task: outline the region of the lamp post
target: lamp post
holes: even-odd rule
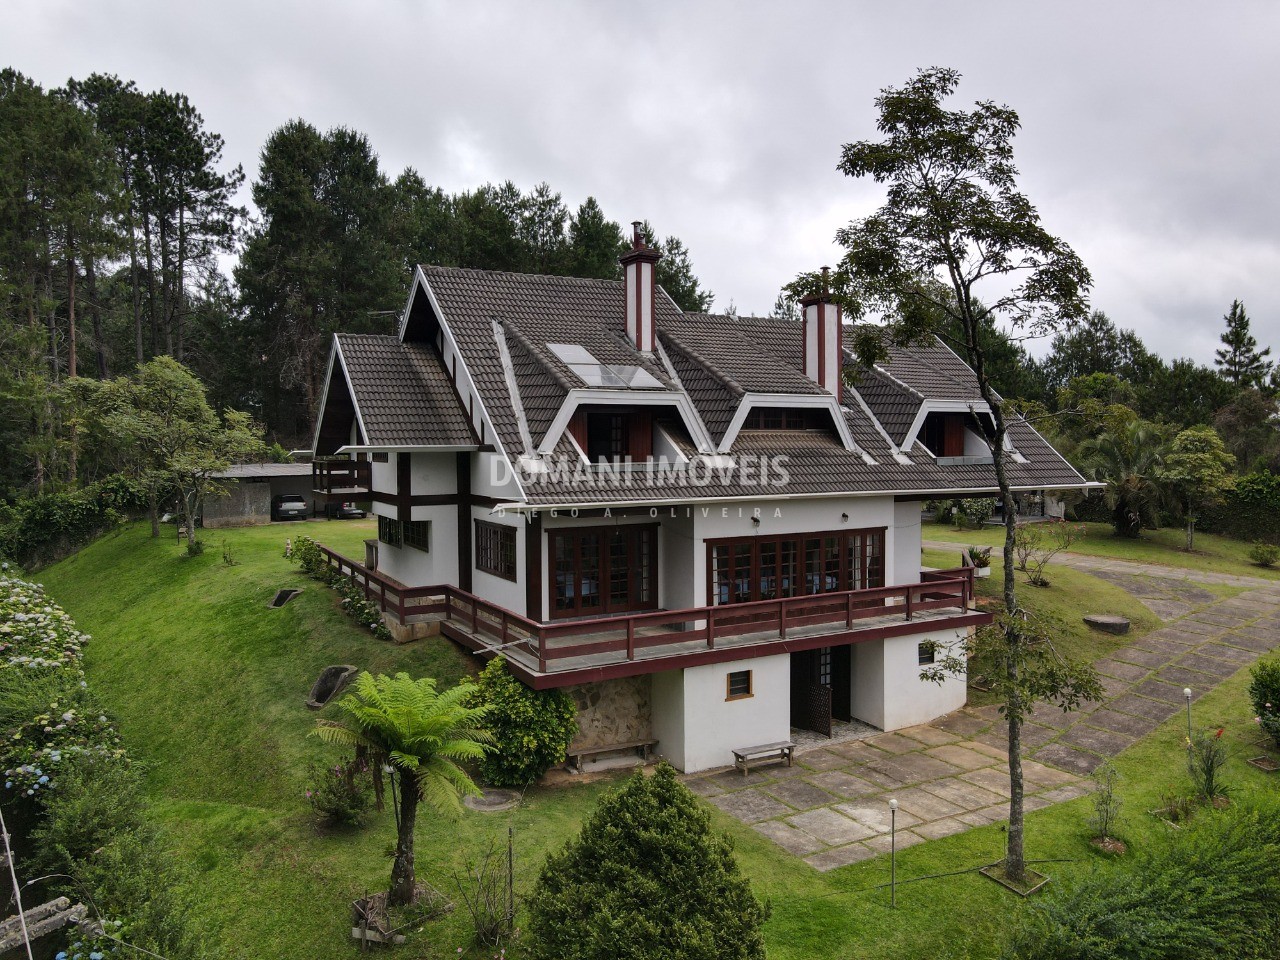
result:
[[[1193,691],[1188,687],[1183,691],[1186,702],[1187,724],[1187,734],[1188,748],[1190,748],[1192,741],[1192,715],[1191,708]]]
[[[891,815],[891,908],[896,908],[896,812],[898,808],[898,800],[890,798],[889,803]]]

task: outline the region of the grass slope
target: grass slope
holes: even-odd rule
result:
[[[334,755],[307,734],[315,720],[302,703],[319,669],[332,662],[455,680],[474,668],[468,656],[439,639],[397,648],[374,640],[347,622],[331,593],[303,577],[281,555],[284,538],[304,531],[357,556],[368,524],[336,524],[209,531],[207,555],[187,559],[171,540],[151,541],[144,527],[125,527],[43,573],[41,580],[94,639],[86,650],[90,681],[115,712],[132,753],[150,765],[150,784],[158,815],[178,853],[193,866],[203,916],[221,958],[342,958],[350,955],[348,901],[387,882],[394,829],[389,811],[358,832],[318,833],[302,797],[308,762]],[[968,870],[1000,858],[1005,838],[999,824],[900,852],[898,910],[888,908],[888,859],[878,858],[822,876],[740,823],[714,812],[716,823],[734,836],[743,869],[774,909],[765,934],[773,960],[994,956],[999,936],[1023,904],[972,871],[927,881],[916,878]],[[511,815],[466,813],[452,822],[423,814],[419,822],[419,870],[457,901],[451,874],[516,828],[518,890],[530,887],[545,855],[575,832],[607,782],[557,789],[534,789]],[[1145,815],[1169,784],[1183,782],[1180,715],[1118,759],[1130,816],[1122,836],[1140,846],[1165,828]],[[1087,844],[1084,800],[1030,814],[1027,851],[1059,882],[1108,862]],[[1256,736],[1246,702],[1247,670],[1196,704],[1198,724],[1227,727],[1238,797],[1275,787],[1242,760],[1258,751],[1245,741]],[[402,955],[420,957],[489,956],[470,946],[469,921],[460,908],[415,937]],[[1028,603],[1059,608],[1065,629],[1077,619],[1066,578],[1045,593],[1026,591]],[[279,611],[265,608],[277,588],[304,585],[304,593]],[[238,566],[222,565],[221,543],[229,544]]]
[[[1180,528],[1169,527],[1158,530],[1145,530],[1138,539],[1116,537],[1110,524],[1087,523],[1085,536],[1070,546],[1073,553],[1238,575],[1280,579],[1280,569],[1258,567],[1248,560],[1250,544],[1214,534],[1200,533],[1195,534],[1195,551],[1184,550],[1185,532]],[[958,531],[948,524],[937,524],[926,521],[922,525],[922,538],[927,541],[944,541],[970,545],[990,545],[1000,549],[1004,541],[1004,527],[986,524],[982,529]]]

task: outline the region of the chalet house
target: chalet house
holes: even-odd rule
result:
[[[825,732],[853,718],[886,731],[921,723],[963,706],[967,695],[962,677],[938,684],[919,679],[936,645],[952,644],[991,618],[972,605],[972,569],[921,570],[921,502],[932,497],[992,496],[995,471],[978,421],[991,415],[966,364],[940,342],[894,351],[887,363],[861,370],[845,352],[841,309],[825,295],[804,300],[802,321],[683,313],[654,281],[657,254],[636,235],[619,282],[420,266],[396,335],[336,335],[313,441],[316,495],[351,499],[353,489],[372,500],[379,542],[364,564],[332,553],[329,560],[361,582],[401,632],[441,634],[485,657],[505,655],[514,674],[533,688],[570,688],[579,704],[580,744],[598,748],[656,740],[656,751],[687,772],[731,764],[734,748],[789,740],[793,726]],[[1015,489],[1032,493],[1084,488],[1086,481],[1024,421],[1010,427],[1009,466]]]

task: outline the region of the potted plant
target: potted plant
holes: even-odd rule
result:
[[[991,573],[991,547],[968,546],[966,550],[969,565],[975,568],[975,577],[989,577]]]

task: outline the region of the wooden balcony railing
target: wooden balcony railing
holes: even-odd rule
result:
[[[815,626],[830,626],[832,633],[854,630],[859,620],[897,615],[910,622],[918,613],[949,608],[967,614],[973,591],[973,568],[925,572],[920,583],[676,610],[647,612],[542,624],[450,585],[411,588],[321,546],[327,564],[363,588],[366,597],[404,623],[408,617],[435,616],[448,620],[494,649],[521,648],[535,658],[542,674],[557,660],[612,652],[634,661],[638,650],[694,642],[713,650],[718,642],[755,636],[787,638],[788,632]]]
[[[313,490],[324,494],[339,493],[368,493],[371,487],[371,462],[345,459],[334,460],[317,460],[312,463]]]

